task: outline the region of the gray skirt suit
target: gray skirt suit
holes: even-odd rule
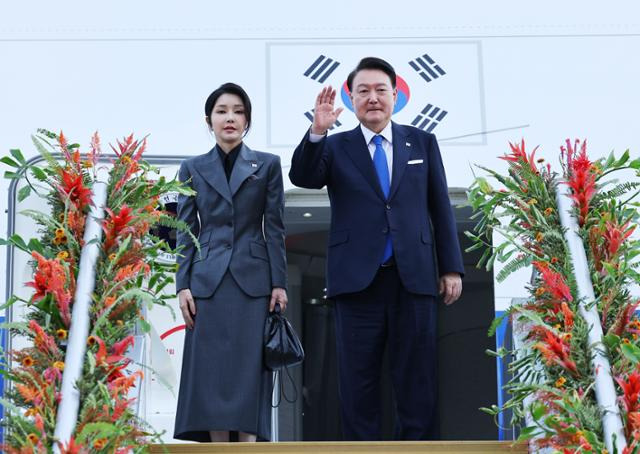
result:
[[[182,161],[178,178],[197,192],[195,196],[180,195],[178,202],[178,219],[185,222],[199,242],[199,251],[188,234],[179,231],[177,241],[180,248],[176,278],[176,290],[190,288],[196,304],[194,328],[186,331],[174,436],[177,440],[210,441],[209,431],[238,431],[255,434],[264,441],[270,439],[271,374],[264,368],[262,354],[262,337],[271,292],[274,287],[286,288],[286,263],[283,220],[284,198],[280,160],[278,156],[252,150],[242,144],[228,181],[216,146],[209,153]]]

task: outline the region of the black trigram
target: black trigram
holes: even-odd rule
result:
[[[314,117],[313,115],[314,109],[311,110],[304,113],[304,114],[309,120],[309,121],[313,122]],[[336,127],[339,127],[343,124],[338,120],[337,119],[333,126],[332,126],[328,129],[332,130]]]
[[[425,54],[420,57],[416,58],[415,60],[409,61],[409,65],[423,77],[428,83],[437,78],[446,74],[444,70],[438,65],[434,61],[428,54]]]
[[[414,119],[411,124],[414,126],[426,131],[427,132],[431,132],[444,118],[448,112],[432,105],[433,104],[428,104]]]
[[[320,55],[313,63],[304,73],[304,76],[309,77],[313,80],[315,80],[320,83],[324,83],[324,82],[335,70],[339,66],[339,62],[327,57]]]

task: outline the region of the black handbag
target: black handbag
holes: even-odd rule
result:
[[[304,359],[304,351],[301,343],[295,331],[288,321],[281,313],[280,305],[276,303],[274,311],[270,313],[265,322],[264,337],[264,362],[266,367],[277,374],[275,378],[279,383],[280,395],[284,397],[287,402],[293,403],[297,398],[297,391],[293,380],[289,372],[288,367],[300,364]],[[284,369],[293,386],[295,397],[290,401],[284,391],[284,386],[282,380],[278,380],[279,372]],[[279,406],[281,397],[273,407]]]

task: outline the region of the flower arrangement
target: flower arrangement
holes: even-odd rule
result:
[[[103,160],[98,133],[92,137],[88,154],[80,153],[79,145],[69,143],[65,135],[39,130],[33,141],[44,161],[43,167],[28,163],[18,149],[0,160],[14,169],[4,175],[13,179],[24,178],[27,184],[17,193],[19,202],[33,194],[46,199],[51,213],[27,210],[22,213],[33,219],[39,228],[40,237],[25,241],[17,234],[1,242],[25,251],[32,256],[33,280],[27,283],[34,291],[29,300],[13,296],[4,307],[20,301],[29,308],[27,320],[12,323],[7,326],[12,334],[27,336],[28,347],[6,353],[13,363],[5,361],[2,368],[11,385],[4,399],[6,433],[0,449],[8,453],[50,452],[54,445],[63,453],[110,452],[139,452],[147,450],[151,442],[159,436],[132,412],[129,393],[143,375],[141,370],[132,373],[127,370],[131,360],[124,354],[134,341],[133,333],[137,327],[148,332],[149,326],[142,316],[143,305],[164,304],[172,295],[163,294],[163,289],[173,282],[173,267],[156,261],[156,257],[170,246],[151,234],[151,227],[159,224],[183,230],[187,227],[157,206],[159,197],[168,192],[193,193],[176,180],[167,180],[142,158],[147,140],[134,140],[133,134],[117,142],[108,172],[106,215],[102,221],[103,237],[95,273],[96,280],[90,312],[90,333],[82,376],[76,385],[80,393],[80,406],[73,438],[65,445],[54,439],[57,408],[61,398],[61,384],[81,251],[84,245],[83,234],[91,203],[92,187]]]
[[[488,177],[477,177],[469,191],[469,200],[479,221],[473,232],[466,232],[474,244],[470,249],[485,249],[479,264],[490,268],[498,261],[504,265],[495,278],[501,282],[516,270],[533,266],[536,272],[527,288],[529,297],[526,303],[513,306],[504,314],[522,328],[513,334],[522,339],[522,344],[513,351],[500,350],[490,353],[501,356],[513,355],[509,369],[513,377],[505,387],[511,397],[501,408],[495,405],[483,410],[494,416],[507,409],[513,410],[513,425],[521,424],[520,439],[529,440],[538,448],[552,448],[564,453],[587,452],[606,452],[601,417],[594,390],[594,373],[590,364],[590,348],[600,348],[605,351],[611,365],[624,424],[627,446],[625,453],[640,453],[640,321],[634,315],[639,302],[632,299],[629,290],[631,284],[640,283],[636,259],[640,252],[640,242],[630,238],[638,222],[638,202],[634,201],[640,192],[640,159],[631,159],[628,150],[617,159],[612,153],[607,159],[589,160],[585,142],[567,140],[561,151],[561,178],[544,160],[535,158],[536,149],[527,154],[524,141],[511,145],[511,152],[502,157],[509,164],[507,176],[483,167]],[[600,346],[587,345],[588,326],[580,314],[573,270],[556,207],[556,194],[560,184],[568,184],[586,253],[604,337]],[[632,177],[632,181],[622,182],[612,178],[613,172]],[[494,321],[490,331],[492,336],[503,317]],[[495,180],[502,188],[495,190],[488,179]],[[501,238],[499,244],[492,245],[493,238]]]

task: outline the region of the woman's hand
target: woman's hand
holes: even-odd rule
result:
[[[276,287],[272,289],[269,310],[271,312],[273,312],[275,308],[275,304],[278,303],[281,308],[281,312],[285,312],[288,301],[286,291],[285,289]]]
[[[183,318],[188,329],[192,329],[194,325],[194,321],[196,313],[195,303],[192,296],[190,289],[183,289],[178,292],[179,307],[181,311]]]

